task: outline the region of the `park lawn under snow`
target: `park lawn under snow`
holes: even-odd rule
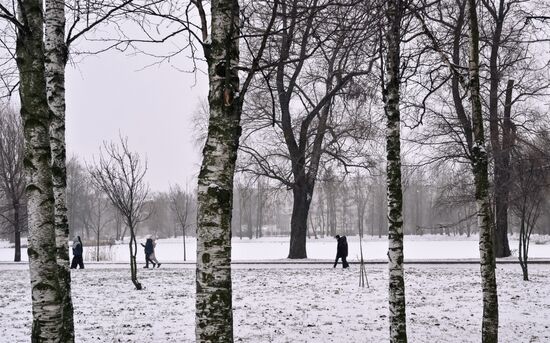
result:
[[[289,265],[285,266],[242,266],[233,268],[234,335],[237,341],[258,343],[269,342],[383,342],[388,340],[387,271],[384,265],[367,265],[369,288],[358,288],[358,266],[353,264],[349,270],[334,269],[330,266]],[[96,265],[84,270],[72,270],[72,281],[76,336],[76,342],[194,342],[194,266],[176,266],[164,265],[159,269],[139,270],[138,277],[145,287],[143,291],[135,291],[129,280],[129,272],[125,266],[106,266]],[[479,342],[482,310],[479,265],[406,265],[406,289],[408,332],[410,342]],[[522,281],[520,268],[516,265],[497,265],[500,321],[499,342],[550,342],[550,274],[548,265],[534,265],[530,268],[531,282]],[[28,269],[23,265],[0,265],[0,340],[4,342],[29,342],[31,311]]]
[[[404,250],[405,260],[435,260],[458,259],[479,259],[479,242],[477,237],[433,235],[423,236],[404,236]],[[284,259],[288,256],[289,242],[289,237],[266,237],[258,239],[232,238],[232,261],[246,261],[279,260]],[[161,239],[157,240],[156,257],[162,262],[183,262],[183,241],[181,236],[177,238]],[[307,239],[307,253],[309,259],[318,260],[333,260],[336,252],[336,242],[334,238],[326,237],[323,239]],[[363,251],[365,260],[387,260],[387,252],[388,246],[387,237],[379,238],[366,235],[363,244]],[[115,262],[129,262],[129,249],[127,244],[118,244],[110,247],[104,246],[100,247],[100,252],[103,260]],[[534,235],[530,247],[529,258],[550,258],[550,237]],[[359,260],[360,253],[358,237],[348,237],[349,247],[349,261],[355,261]],[[0,261],[13,261],[14,252],[13,248],[8,248],[7,242],[0,241]],[[196,261],[196,243],[194,238],[186,239],[187,261]],[[95,255],[95,247],[85,243],[85,261],[93,260]],[[517,253],[518,246],[517,235],[510,237],[510,248]],[[144,261],[144,256],[142,247],[138,245],[137,261]],[[27,260],[26,248],[22,250],[22,259]],[[138,242],[146,242],[141,237]],[[512,257],[515,261],[518,257]]]

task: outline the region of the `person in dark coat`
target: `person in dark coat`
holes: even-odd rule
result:
[[[348,247],[347,240],[345,236],[339,237],[341,236],[337,235],[336,234],[335,239],[337,239],[337,252],[336,259],[334,264],[334,268],[336,267],[340,258],[342,259],[342,263],[344,269],[349,267],[349,265],[346,259],[347,259],[348,253]]]
[[[80,269],[84,269],[83,258],[83,245],[80,236],[78,236],[74,239],[72,248],[73,252],[73,258],[71,264],[71,269],[75,269],[78,265]]]
[[[143,243],[139,243],[144,247],[146,266],[145,264],[144,268],[149,268],[149,262],[151,262],[154,269],[155,265],[155,264],[152,259],[151,261],[151,256],[154,252],[154,244],[152,238],[147,238],[146,241],[145,246]]]

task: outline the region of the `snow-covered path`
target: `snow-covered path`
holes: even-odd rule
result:
[[[360,289],[358,285],[358,266],[352,266],[351,271],[316,265],[285,266],[237,265],[233,271],[235,336],[237,342],[387,342],[387,273],[384,265],[367,265],[370,288]],[[72,274],[77,342],[193,342],[194,314],[194,269],[190,266],[163,266],[159,269],[140,270],[138,276],[147,289],[136,292],[129,281],[129,271],[122,265],[105,268],[96,265],[93,269],[74,270]],[[479,265],[406,265],[407,306],[409,342],[480,342],[481,296],[479,281]],[[522,282],[519,265],[498,265],[500,309],[500,342],[550,342],[550,274],[548,265],[533,265],[530,269],[532,282]],[[0,316],[0,342],[29,342],[31,313],[28,274],[27,268],[0,265]]]

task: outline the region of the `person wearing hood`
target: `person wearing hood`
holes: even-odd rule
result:
[[[76,269],[77,265],[80,269],[84,269],[83,256],[83,245],[80,236],[78,236],[74,239],[72,247],[73,253],[73,258],[71,264],[71,269]]]
[[[342,263],[344,269],[349,267],[349,265],[346,259],[347,259],[348,253],[348,246],[346,236],[342,236],[342,237],[336,234],[335,239],[337,239],[337,252],[336,259],[334,264],[334,268],[336,267],[340,258],[342,259]]]

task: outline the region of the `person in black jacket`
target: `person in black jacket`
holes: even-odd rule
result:
[[[340,258],[342,259],[342,263],[344,269],[349,267],[349,265],[346,259],[348,255],[348,247],[347,240],[345,236],[339,237],[341,236],[337,235],[336,234],[335,239],[337,239],[337,252],[336,259],[334,264],[334,268],[336,267]]]
[[[71,269],[75,269],[78,265],[80,269],[84,269],[83,258],[83,245],[80,236],[78,236],[74,239],[72,248],[73,252],[73,258],[71,264]]]
[[[152,238],[147,238],[146,241],[145,246],[143,243],[139,243],[144,247],[145,258],[146,266],[145,264],[144,268],[149,268],[149,261],[150,263],[151,261],[153,269],[155,267],[155,263],[151,259],[151,255],[154,254],[154,244]]]

